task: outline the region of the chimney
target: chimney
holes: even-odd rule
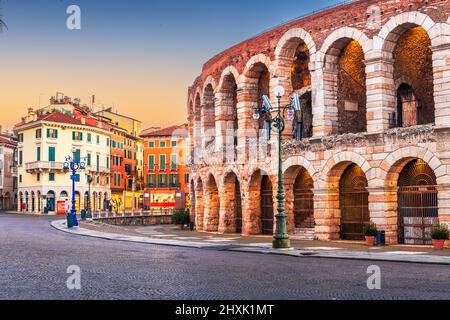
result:
[[[64,104],[71,104],[71,98],[67,96],[64,96]]]
[[[52,105],[56,104],[56,100],[55,96],[52,96],[50,99],[50,105]]]

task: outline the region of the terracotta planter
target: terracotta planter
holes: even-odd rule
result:
[[[444,249],[445,241],[446,240],[433,240],[433,246],[435,250],[442,250]]]
[[[370,247],[375,245],[375,241],[376,237],[374,236],[366,236],[365,239],[368,246],[370,246]]]
[[[183,230],[184,229],[184,225],[182,224],[181,224],[177,225],[177,226],[179,230]]]

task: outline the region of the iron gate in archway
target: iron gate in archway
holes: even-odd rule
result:
[[[362,169],[355,164],[352,164],[345,170],[340,182],[340,202],[341,216],[340,235],[342,240],[364,240],[364,226],[370,222],[370,215],[368,205],[368,200],[369,194],[367,190],[368,182]]]
[[[400,244],[428,245],[432,244],[431,231],[433,227],[439,224],[438,207],[438,193],[436,187],[436,178],[434,173],[430,167],[422,160],[414,160],[405,166],[399,177],[398,202],[398,240]]]
[[[263,176],[261,184],[261,227],[263,235],[273,235],[274,229],[274,210],[273,195],[272,184],[268,176]]]

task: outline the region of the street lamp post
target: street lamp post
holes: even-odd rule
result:
[[[93,218],[91,204],[91,185],[93,181],[93,179],[92,175],[88,174],[87,176],[88,188],[88,213],[87,215],[88,219],[92,219]]]
[[[261,116],[271,114],[271,126],[278,134],[278,188],[277,197],[278,203],[276,219],[276,229],[273,241],[273,248],[278,249],[289,249],[291,244],[287,229],[287,217],[285,207],[285,193],[283,181],[282,160],[282,135],[286,127],[286,119],[292,122],[295,112],[300,106],[298,95],[294,94],[291,105],[285,107],[281,107],[281,99],[285,92],[283,87],[277,86],[275,89],[278,105],[277,109],[273,108],[268,96],[263,96],[263,106],[255,108],[253,115],[254,120],[259,120]]]
[[[76,204],[75,189],[76,175],[77,171],[85,169],[86,165],[83,161],[76,162],[71,156],[67,156],[64,165],[64,170],[71,171],[72,189],[72,205],[71,212],[67,214],[67,225],[69,229],[74,227],[78,227],[78,223],[76,215]]]

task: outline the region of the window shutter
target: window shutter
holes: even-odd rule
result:
[[[50,138],[50,130],[51,129],[47,128],[47,138]]]

